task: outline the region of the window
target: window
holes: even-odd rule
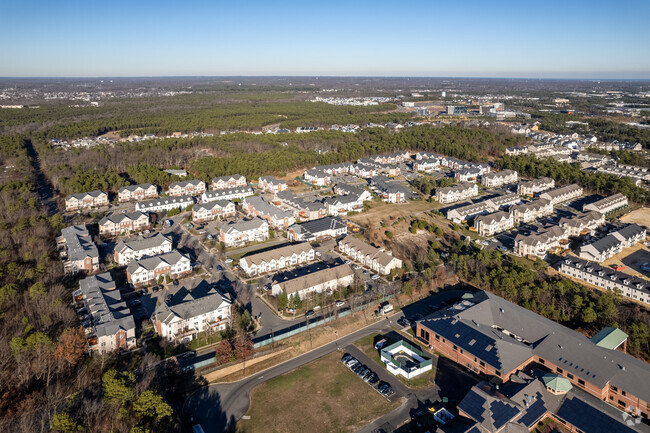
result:
[[[618,404],[623,407],[627,406],[624,404],[626,403],[621,400],[618,400]]]
[[[624,391],[621,392],[623,396],[626,396],[626,392]]]
[[[563,372],[563,370],[561,368],[557,367],[556,370],[557,373],[562,374]]]
[[[585,385],[585,381],[581,379],[578,379],[578,383],[579,385],[584,387]]]
[[[456,351],[458,350],[458,347],[455,345],[453,345],[453,350]]]
[[[539,361],[539,363],[543,365],[545,364],[545,360],[540,358]]]
[[[440,336],[436,334],[435,335],[435,339],[440,340]]]
[[[481,367],[485,367],[485,363],[482,361],[479,362],[479,363]]]
[[[569,379],[574,379],[574,376],[572,374],[568,373],[567,375]]]
[[[495,373],[497,377],[500,377],[501,375],[500,371],[496,371]]]
[[[617,387],[616,387],[612,385],[610,385],[610,390],[615,393],[618,391]]]

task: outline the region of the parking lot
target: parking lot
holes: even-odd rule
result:
[[[373,383],[366,382],[366,384],[374,389],[388,400],[392,402],[408,394],[409,390],[396,378],[386,370],[380,366],[366,355],[354,345],[350,345],[344,348],[344,351],[350,355],[360,363],[355,365],[362,365],[374,372],[377,380]],[[390,385],[390,390],[382,392],[380,389],[385,384]],[[360,376],[359,380],[363,380]]]

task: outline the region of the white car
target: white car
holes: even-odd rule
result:
[[[380,275],[376,274],[373,274],[371,277],[372,280],[377,280],[381,278]]]
[[[317,257],[321,257],[322,254],[320,253],[322,252],[316,251],[315,254]]]
[[[338,307],[342,307],[345,303],[345,302],[341,300],[337,300],[335,304]]]
[[[233,259],[229,258],[228,257],[225,261],[225,263],[229,264],[233,262]]]

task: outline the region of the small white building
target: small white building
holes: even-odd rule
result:
[[[403,340],[401,340],[391,345],[386,347],[381,350],[381,359],[385,364],[388,371],[394,375],[401,375],[406,378],[410,379],[432,369],[432,359],[424,355],[423,352],[414,346]]]

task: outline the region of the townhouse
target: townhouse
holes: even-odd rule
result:
[[[543,178],[534,179],[534,180],[520,182],[517,187],[517,193],[521,195],[529,196],[531,197],[538,193],[551,189],[555,187],[555,180],[544,176]]]
[[[233,200],[238,199],[240,200],[254,195],[254,191],[252,187],[248,186],[242,186],[238,187],[219,189],[211,191],[207,191],[201,195],[201,202],[206,203],[217,200]]]
[[[327,208],[325,204],[319,201],[310,201],[310,202],[298,197],[292,192],[287,190],[277,193],[275,196],[274,202],[289,208],[293,210],[295,219],[312,220],[322,218],[327,215]]]
[[[299,269],[294,274],[289,277],[274,281],[271,290],[273,296],[277,296],[284,292],[289,296],[297,296],[301,299],[305,299],[314,293],[331,292],[336,291],[337,289],[351,285],[354,279],[354,273],[349,265],[342,263],[338,263],[332,266],[325,267],[313,265]]]
[[[605,224],[605,218],[602,213],[594,211],[590,211],[568,218],[561,218],[558,224],[561,227],[565,228],[568,232],[569,237],[575,237],[593,235],[597,229]]]
[[[62,229],[61,236],[57,238],[57,248],[63,261],[64,271],[64,275],[73,275],[80,272],[85,272],[89,273],[99,269],[99,253],[97,247],[93,241],[85,225],[76,225]]]
[[[224,330],[230,326],[232,317],[232,309],[233,301],[229,294],[203,280],[199,285],[189,290],[183,287],[165,302],[156,307],[150,319],[158,335],[170,342],[176,341],[180,343],[186,343],[195,338],[199,332],[216,332]]]
[[[331,237],[334,238],[347,234],[347,226],[339,217],[327,217],[299,224],[295,224],[289,227],[287,234],[289,241],[301,241],[305,240],[309,241]]]
[[[551,215],[554,211],[551,201],[546,199],[541,198],[527,203],[511,206],[510,211],[513,215],[515,224],[523,223],[527,223],[543,217]]]
[[[620,193],[615,194],[610,196],[594,202],[583,206],[583,211],[596,211],[602,214],[606,215],[624,208],[628,206],[628,200],[626,196]]]
[[[625,297],[650,305],[650,283],[646,280],[606,267],[601,266],[596,263],[573,257],[568,257],[557,263],[556,267],[561,274],[572,277],[605,290],[616,291],[620,292]]]
[[[329,185],[331,182],[331,178],[329,174],[321,170],[315,169],[307,170],[303,173],[303,178],[305,182],[315,186],[323,187]]]
[[[104,192],[98,190],[89,192],[73,194],[65,198],[65,203],[66,211],[73,211],[94,208],[108,205],[108,195]]]
[[[247,181],[244,176],[239,174],[234,175],[218,177],[213,178],[211,184],[212,190],[230,189],[239,187],[243,187],[247,186]]]
[[[540,194],[540,198],[550,200],[553,205],[554,206],[564,202],[578,198],[583,195],[583,188],[576,184],[571,184],[561,187],[557,188],[544,192]]]
[[[365,190],[359,195],[354,193],[341,196],[328,197],[323,200],[323,204],[326,206],[327,215],[333,216],[340,215],[347,215],[348,212],[358,212],[363,211],[365,202],[371,200],[372,198],[369,192]]]
[[[173,197],[187,196],[191,196],[200,195],[206,192],[206,183],[200,180],[194,179],[195,180],[180,181],[171,183],[169,187],[168,194]]]
[[[405,151],[398,151],[388,154],[374,155],[368,158],[371,160],[379,164],[385,165],[390,164],[397,164],[406,161],[410,159],[410,154]]]
[[[582,258],[600,263],[608,259],[621,252],[625,248],[633,247],[637,243],[642,242],[646,237],[646,228],[635,224],[627,224],[615,231],[589,244],[582,245],[579,249],[578,255]]]
[[[586,393],[597,403],[606,402],[647,419],[650,415],[650,389],[647,385],[650,381],[650,365],[618,350],[602,347],[581,334],[485,291],[476,294],[471,298],[437,312],[416,323],[416,335],[419,340],[447,358],[489,379],[495,378],[501,382],[506,382],[523,372],[538,368],[567,380],[574,387]],[[557,414],[564,420],[586,414],[585,407],[578,406]],[[625,431],[624,426],[605,430],[610,431]],[[593,431],[588,428],[583,427],[582,431]]]
[[[279,180],[272,176],[261,176],[258,181],[258,188],[263,191],[273,193],[279,193],[277,192],[288,190],[288,186],[286,182]]]
[[[192,218],[193,222],[198,223],[214,220],[218,218],[224,219],[236,216],[236,207],[234,202],[226,200],[215,200],[204,203],[198,203],[193,206],[192,211]]]
[[[513,250],[515,254],[525,257],[537,257],[544,258],[551,249],[561,249],[564,245],[568,244],[568,231],[560,226],[556,226],[545,229],[527,235],[519,234],[515,237]]]
[[[500,186],[512,183],[517,182],[518,178],[518,173],[513,170],[506,169],[499,172],[493,172],[486,174],[481,177],[481,184],[487,187],[500,187]]]
[[[133,185],[121,187],[118,191],[118,202],[139,201],[147,199],[158,198],[158,190],[156,186],[149,183],[144,183],[146,184]]]
[[[342,163],[338,164],[325,165],[314,167],[315,170],[319,170],[331,176],[340,175],[350,172],[351,163]]]
[[[99,234],[105,237],[109,237],[139,232],[149,229],[151,227],[149,215],[142,212],[132,212],[128,213],[120,213],[108,215],[99,221]]]
[[[120,291],[113,280],[110,273],[107,272],[82,279],[79,284],[79,289],[73,292],[74,305],[78,310],[84,308],[87,312],[87,318],[82,318],[82,325],[85,329],[86,340],[90,351],[105,354],[118,350],[129,350],[136,347],[136,335],[134,318],[126,302],[122,299]]]
[[[393,253],[375,247],[364,242],[352,236],[347,236],[339,241],[338,245],[339,251],[354,260],[380,274],[386,275],[390,274],[393,269],[398,269],[402,267],[402,261],[391,254]]]
[[[278,271],[293,266],[314,260],[315,255],[315,251],[311,245],[306,241],[301,243],[291,244],[243,257],[239,262],[240,268],[249,276],[253,276],[265,273]]]
[[[256,196],[244,198],[241,205],[244,212],[249,216],[260,217],[268,221],[270,225],[276,228],[285,230],[296,222],[293,212],[289,211],[283,210],[265,201],[261,198]]]
[[[420,172],[430,172],[439,169],[440,165],[440,159],[436,158],[432,158],[428,159],[417,159],[413,164],[413,170]]]
[[[420,160],[436,160],[440,162],[442,155],[436,153],[428,152],[417,152],[415,156],[415,160],[419,161]]]
[[[337,183],[332,187],[333,192],[338,195],[347,195],[352,194],[361,195],[365,192],[368,192],[364,188],[344,183]],[[372,196],[368,193],[368,200],[372,200]]]
[[[503,211],[499,211],[485,215],[477,216],[474,220],[474,226],[479,234],[485,237],[489,237],[508,230],[514,227],[514,217],[512,213]]]
[[[520,196],[514,193],[509,193],[507,194],[499,195],[486,200],[492,204],[495,210],[508,208],[521,202]]]
[[[474,167],[470,167],[468,168],[461,168],[455,172],[455,177],[456,181],[460,182],[464,182],[475,181],[481,176],[481,169]]]
[[[514,147],[507,148],[505,152],[507,156],[508,155],[517,155],[526,154],[530,151],[529,150],[527,146],[512,146]]]
[[[371,188],[381,197],[383,201],[390,203],[405,203],[407,199],[411,197],[412,193],[409,188],[406,187],[395,181],[391,181],[383,176],[376,176],[371,179]]]
[[[447,204],[456,202],[477,196],[479,192],[478,184],[466,182],[458,185],[451,186],[449,187],[437,188],[435,193],[436,199],[439,203]]]
[[[627,177],[633,179],[637,185],[646,182],[650,182],[650,169],[644,167],[625,165],[605,165],[597,168],[597,172],[609,174],[614,175],[620,177]]]
[[[364,179],[368,179],[377,176],[378,172],[377,168],[373,167],[373,166],[361,163],[357,163],[352,165],[350,171],[350,173],[356,176]]]
[[[194,200],[192,196],[180,196],[178,197],[161,197],[145,201],[137,202],[135,206],[135,211],[146,212],[154,212],[168,211],[174,209],[178,209],[182,210],[194,204]]]
[[[160,233],[157,233],[152,236],[146,237],[141,236],[134,240],[130,241],[119,241],[114,248],[114,258],[116,263],[121,266],[127,265],[132,262],[139,259],[167,253],[171,252],[174,244],[170,238]]]
[[[191,273],[191,260],[176,250],[165,254],[132,261],[127,267],[127,281],[135,286],[139,286],[153,284],[167,278],[172,279],[180,278]]]
[[[261,218],[257,217],[250,220],[242,220],[222,225],[219,236],[221,242],[222,242],[228,247],[242,246],[247,243],[264,241],[269,239],[269,225],[267,221]]]
[[[475,216],[487,214],[495,210],[494,206],[487,200],[476,203],[473,203],[463,206],[452,209],[448,211],[446,217],[450,220],[457,224],[467,220],[473,219]]]

